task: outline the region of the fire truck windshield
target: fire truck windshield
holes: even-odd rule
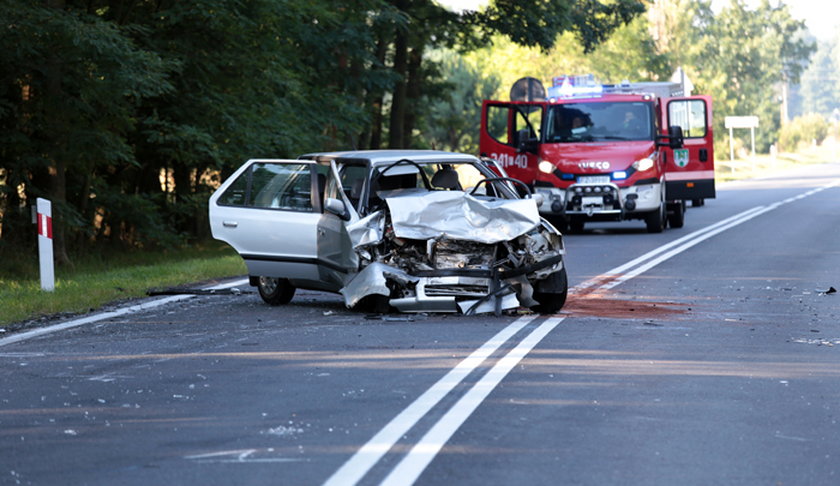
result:
[[[651,104],[643,102],[603,102],[566,103],[550,105],[546,123],[545,143],[566,143],[653,140],[654,125]]]

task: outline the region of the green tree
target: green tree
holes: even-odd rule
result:
[[[815,46],[805,38],[805,23],[794,19],[785,4],[771,5],[768,0],[763,0],[753,9],[741,0],[732,0],[716,14],[711,10],[711,2],[702,0],[674,0],[672,7],[677,14],[665,22],[661,29],[660,46],[676,65],[682,65],[695,86],[695,92],[712,95],[715,105],[715,132],[725,134],[724,117],[739,115],[758,115],[761,125],[756,134],[757,151],[767,151],[776,140],[780,125],[779,88],[782,83],[797,83]],[[725,153],[725,137],[718,136],[716,142],[720,153]]]
[[[551,0],[526,4],[512,0],[497,0],[479,12],[454,13],[446,10],[430,0],[417,1],[393,0],[392,5],[405,15],[405,23],[394,26],[393,69],[397,79],[390,96],[391,106],[389,129],[389,147],[395,148],[412,146],[411,137],[417,115],[409,107],[417,105],[426,89],[423,85],[437,69],[422,68],[430,61],[423,55],[428,49],[458,47],[467,50],[493,43],[494,35],[499,35],[518,45],[537,48],[546,51],[552,48],[560,34],[567,32],[579,39],[585,51],[589,51],[609,36],[611,32],[645,10],[640,0]]]
[[[443,77],[447,82],[446,96],[430,99],[428,104],[429,108],[421,128],[424,140],[431,148],[472,153],[478,153],[478,131],[477,127],[483,100],[491,98],[497,89],[499,81],[495,76],[485,76],[467,64],[463,58],[452,51],[440,51],[435,54],[440,60]]]
[[[92,195],[80,189],[92,187],[91,175],[101,167],[114,164],[131,165],[137,162],[126,137],[135,126],[134,107],[144,99],[172,91],[173,87],[166,76],[167,64],[153,53],[139,47],[131,39],[126,30],[84,10],[73,9],[60,0],[51,0],[42,4],[0,2],[0,18],[4,19],[0,41],[0,139],[0,152],[7,183],[2,188],[3,238],[7,241],[27,242],[28,204],[32,204],[38,195],[52,199],[56,224],[54,228],[55,251],[59,263],[68,261],[66,246],[68,236],[74,232],[82,234],[90,227],[82,214]]]
[[[828,41],[820,42],[812,63],[802,76],[800,93],[803,113],[817,113],[826,116],[832,115],[835,110],[840,110],[840,52],[837,45],[837,37]]]

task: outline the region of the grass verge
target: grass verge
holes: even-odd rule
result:
[[[803,148],[795,153],[781,153],[775,156],[764,154],[759,154],[734,161],[721,160],[721,157],[717,157],[715,176],[717,182],[765,177],[773,172],[789,169],[799,165],[833,162],[840,160],[840,142],[828,138],[822,145]]]
[[[54,292],[41,291],[37,259],[25,258],[16,262],[14,269],[0,267],[0,328],[18,322],[61,313],[79,313],[98,309],[109,303],[126,299],[145,297],[148,290],[153,288],[170,287],[231,276],[247,274],[247,270],[241,258],[228,246],[209,244],[192,248],[161,252],[106,252],[81,256],[75,259],[72,268],[56,268],[56,287]]]

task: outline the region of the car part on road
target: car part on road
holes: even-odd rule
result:
[[[230,288],[218,289],[201,289],[179,288],[155,289],[151,289],[146,292],[146,296],[182,295],[234,295],[249,294],[254,292],[248,290],[244,290],[234,287]]]

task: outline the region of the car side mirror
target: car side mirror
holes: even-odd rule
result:
[[[324,204],[324,208],[326,212],[333,214],[337,216],[341,219],[345,221],[350,220],[350,215],[346,207],[344,202],[338,199],[332,198],[327,198]]]
[[[539,142],[537,138],[530,138],[530,130],[526,128],[518,131],[517,134],[517,151],[520,153],[529,152],[533,153],[537,153],[538,151]]]
[[[676,125],[671,125],[668,130],[669,134],[669,147],[673,149],[677,149],[682,148],[684,144],[684,140],[682,128]]]

